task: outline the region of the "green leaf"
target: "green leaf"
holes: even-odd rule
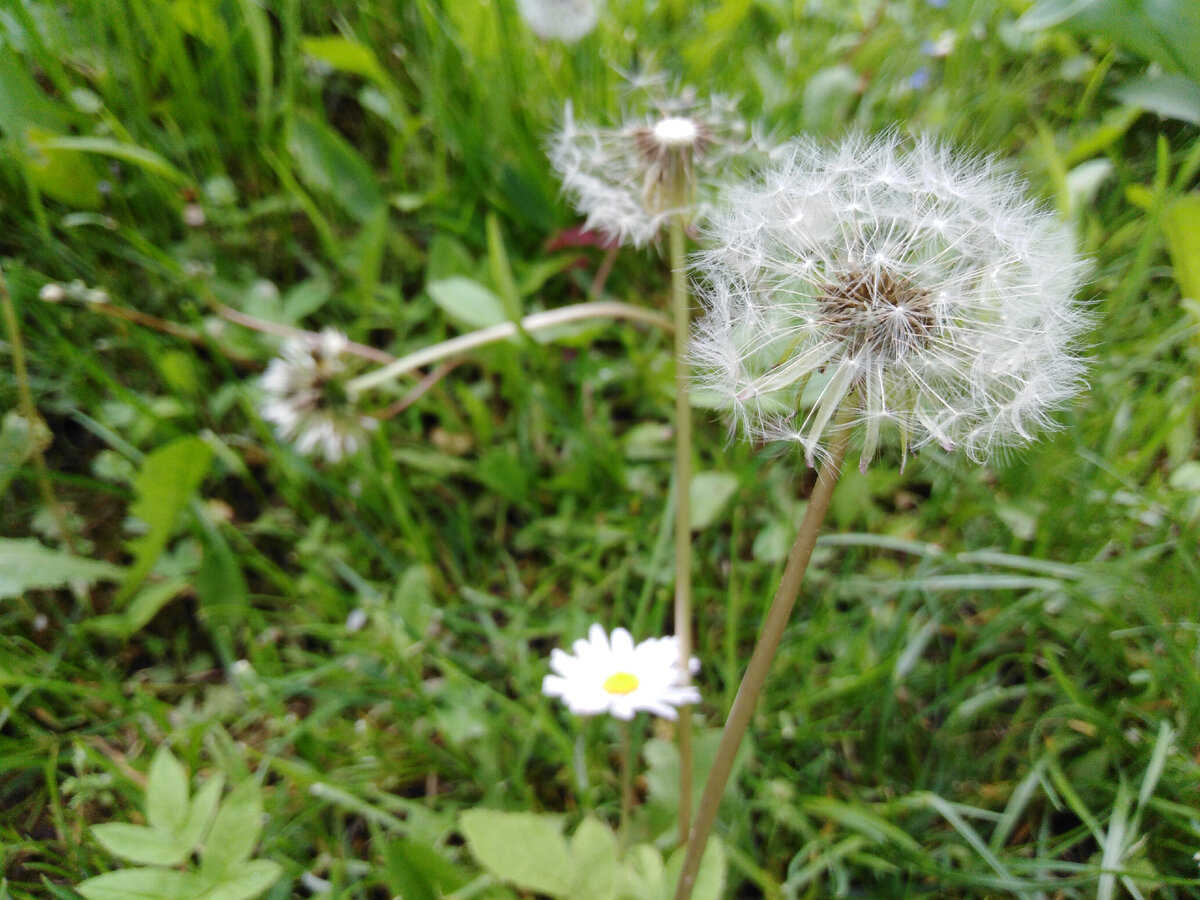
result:
[[[186,436],[173,441],[155,451],[145,458],[134,480],[137,497],[129,511],[147,524],[148,532],[130,543],[128,549],[134,557],[134,563],[127,574],[120,599],[126,600],[145,578],[165,548],[183,508],[201,484],[211,465],[213,450],[199,437]]]
[[[465,277],[455,276],[427,284],[427,291],[436,304],[452,319],[458,323],[476,329],[487,327],[509,321],[503,305],[498,297],[480,283]]]
[[[223,20],[217,11],[217,6],[205,0],[174,0],[169,7],[171,17],[184,32],[193,37],[216,49],[224,48],[228,43],[228,30]]]
[[[1200,300],[1200,193],[1191,193],[1176,200],[1167,209],[1163,219],[1163,224],[1176,280],[1184,297]]]
[[[692,894],[693,900],[718,900],[722,897],[726,872],[726,863],[723,845],[716,837],[709,838],[697,875]],[[687,847],[679,847],[668,860],[666,866],[666,882],[671,887],[664,900],[672,896],[679,879]]]
[[[194,874],[170,869],[152,868],[133,868],[107,873],[88,879],[77,886],[76,890],[88,900],[193,900],[203,888],[203,882]]]
[[[618,888],[618,874],[619,846],[616,838],[609,828],[593,818],[588,817],[581,822],[572,839],[570,847],[571,862],[574,869],[574,885],[570,895],[571,900],[613,900]]]
[[[1041,0],[1022,16],[1017,25],[1025,31],[1034,31],[1060,26],[1085,37],[1099,36],[1161,65],[1168,70],[1184,72],[1200,80],[1200,6],[1192,0]]]
[[[282,869],[279,864],[268,860],[256,860],[243,863],[227,873],[220,881],[212,885],[196,896],[194,900],[250,900],[270,888],[282,876]]]
[[[187,845],[189,853],[197,849],[207,836],[210,827],[213,822],[224,784],[224,775],[217,773],[206,781],[196,792],[189,806],[187,816],[179,828],[176,834],[180,842]]]
[[[120,160],[140,167],[148,172],[162,176],[174,182],[184,184],[190,182],[190,178],[157,153],[136,145],[124,143],[108,138],[71,136],[48,138],[39,145],[44,149],[48,149],[98,154]]]
[[[246,779],[237,786],[221,805],[213,822],[202,852],[202,874],[209,880],[218,881],[239,868],[250,856],[261,832],[263,809],[259,786],[254,779]]]
[[[553,819],[529,813],[514,813],[477,809],[465,812],[460,819],[459,826],[478,862],[493,875],[522,889],[568,898],[573,886],[573,866],[567,843]]]
[[[815,72],[805,85],[802,105],[804,130],[811,132],[829,133],[846,118],[854,101],[858,95],[860,80],[858,75],[849,65],[840,64]]]
[[[189,800],[188,776],[186,770],[166,746],[161,746],[155,754],[150,767],[145,799],[147,819],[151,827],[170,832],[176,831],[187,818]]]
[[[27,125],[23,131],[28,152],[25,161],[30,175],[40,190],[53,199],[77,209],[95,210],[101,206],[102,198],[99,187],[101,179],[99,173],[86,156],[78,151],[61,149],[56,146],[61,137],[37,125]]]
[[[386,842],[383,850],[390,894],[410,900],[437,900],[456,891],[469,882],[469,878],[434,848],[423,843],[406,838],[400,838]]]
[[[335,70],[365,77],[383,86],[390,86],[390,80],[371,49],[362,43],[338,36],[325,36],[321,37],[303,37],[300,42],[301,49],[304,54],[327,64]]]
[[[1130,80],[1115,91],[1116,96],[1126,105],[1144,109],[1164,117],[1176,119],[1194,124],[1200,124],[1200,83],[1183,75],[1166,73],[1139,77]]]
[[[0,538],[0,599],[20,597],[28,590],[60,588],[75,580],[89,583],[105,580],[120,580],[125,573],[124,569],[109,563],[82,558],[48,548],[33,538],[15,539]]]
[[[488,246],[488,261],[490,280],[497,290],[507,318],[512,322],[521,319],[521,296],[514,277],[498,219],[495,213],[489,213],[486,219],[486,227]]]
[[[736,476],[728,472],[714,471],[696,472],[692,477],[689,488],[690,506],[690,526],[693,531],[704,529],[715,522],[721,512],[737,491],[738,483]]]
[[[384,202],[379,182],[373,170],[348,141],[326,124],[307,117],[298,117],[294,120],[288,140],[288,149],[301,176],[311,187],[329,194],[343,209],[360,222],[368,222]]]
[[[155,828],[123,823],[105,823],[92,826],[91,833],[100,845],[112,854],[134,863],[144,865],[174,866],[183,862],[193,850],[193,845],[188,844],[175,834]]]

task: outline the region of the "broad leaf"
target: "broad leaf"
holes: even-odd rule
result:
[[[257,782],[251,778],[240,783],[222,803],[212,824],[202,852],[202,873],[207,880],[218,881],[236,870],[250,857],[261,831],[263,810],[261,795]]]
[[[433,847],[411,839],[399,838],[387,842],[383,849],[389,892],[406,900],[437,900],[457,890],[469,882],[469,878]]]
[[[58,588],[76,580],[90,583],[105,580],[118,580],[126,573],[123,568],[108,563],[82,558],[48,548],[33,538],[15,539],[0,538],[0,599],[20,597],[28,590]]]
[[[282,876],[282,869],[277,863],[267,860],[256,860],[243,863],[230,871],[218,882],[212,885],[196,896],[195,900],[250,900],[270,888]]]
[[[171,869],[151,868],[133,868],[107,873],[86,880],[76,887],[77,892],[89,900],[193,900],[203,888],[203,882],[196,875]]]
[[[328,194],[358,221],[365,222],[371,219],[383,203],[383,197],[379,182],[373,170],[353,146],[337,132],[325,124],[314,119],[297,116],[288,139],[288,149],[303,179],[312,187]]]
[[[715,522],[722,511],[737,491],[738,483],[736,476],[730,472],[713,471],[697,472],[692,476],[689,493],[690,501],[690,526],[692,530],[699,530],[707,527]]]
[[[128,861],[142,865],[175,866],[184,861],[195,847],[177,835],[155,828],[123,823],[104,823],[91,826],[92,836],[109,852]]]
[[[1200,82],[1178,74],[1158,74],[1132,79],[1116,90],[1117,97],[1126,105],[1138,107],[1164,117],[1176,119],[1194,124],[1200,124]]]
[[[448,316],[459,324],[478,329],[509,321],[502,303],[498,297],[481,284],[468,278],[456,276],[429,283],[427,290],[432,299]]]
[[[157,750],[150,767],[145,799],[147,819],[151,827],[173,833],[182,826],[188,815],[189,798],[188,776],[186,770],[165,745]]]
[[[709,838],[696,879],[692,894],[693,900],[719,900],[723,895],[726,870],[726,863],[723,845],[717,838]],[[686,847],[680,847],[669,859],[666,866],[666,880],[670,890],[662,900],[668,900],[674,893],[681,871],[685,855]]]
[[[557,824],[548,818],[529,813],[514,813],[477,809],[465,812],[460,819],[460,828],[478,862],[493,875],[520,888],[559,897],[570,897],[574,882],[573,865],[566,841]]]
[[[584,819],[575,832],[570,845],[571,862],[574,869],[574,885],[570,895],[571,900],[611,900],[618,894],[619,850],[617,839],[609,828],[593,818]]]

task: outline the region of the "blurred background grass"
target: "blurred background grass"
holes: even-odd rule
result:
[[[1075,225],[1095,273],[1086,295],[1098,312],[1091,388],[1056,435],[991,468],[929,452],[900,472],[886,460],[841,484],[815,571],[757,720],[754,745],[721,825],[731,853],[730,897],[1194,897],[1200,841],[1200,680],[1198,630],[1197,306],[1167,242],[1196,240],[1197,121],[1167,95],[1127,91],[1164,72],[1200,80],[1167,52],[1200,34],[1187,4],[1165,4],[1165,45],[1112,22],[1056,16],[1066,4],[1009,2],[611,2],[596,32],[571,47],[537,40],[508,1],[367,0],[354,4],[197,0],[21,0],[0,13],[0,252],[21,323],[34,397],[51,431],[50,477],[80,551],[123,563],[141,459],[182,436],[201,435],[215,459],[151,580],[180,580],[145,624],[103,627],[126,601],[111,584],[27,590],[0,606],[0,841],[10,897],[72,896],[66,887],[113,865],[85,827],[138,818],[137,774],[164,740],[194,769],[266,772],[268,822],[262,852],[288,871],[269,897],[288,897],[306,872],[339,897],[392,897],[412,884],[410,845],[429,846],[469,874],[473,866],[453,832],[456,812],[474,805],[616,815],[608,724],[573,720],[539,696],[547,652],[598,621],[649,636],[670,623],[670,355],[665,337],[632,325],[600,326],[555,345],[506,344],[475,353],[341,466],[320,466],[279,445],[255,413],[255,376],[280,343],[218,319],[213,302],[286,325],[336,328],[400,355],[465,329],[425,292],[430,281],[462,275],[504,293],[511,275],[524,313],[585,299],[603,251],[556,241],[578,221],[560,197],[542,149],[569,99],[582,120],[617,116],[623,73],[660,71],[705,93],[729,94],[776,136],[890,127],[937,133],[971,150],[1001,152]],[[698,522],[696,582],[703,727],[719,727],[811,481],[797,457],[766,458],[727,438],[715,413],[698,415],[698,465],[727,496]],[[64,546],[28,462],[13,468],[0,508],[2,534]],[[196,329],[195,344],[70,305],[39,302],[43,284],[79,280],[126,307]],[[620,254],[605,293],[656,308],[667,304],[663,265],[654,252]],[[664,825],[652,776],[642,838],[658,837]],[[10,365],[0,374],[0,405],[16,408],[18,387]]]

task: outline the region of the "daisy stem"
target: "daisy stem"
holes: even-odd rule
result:
[[[504,322],[444,341],[404,356],[348,382],[346,388],[353,396],[372,389],[419,368],[522,333],[531,333],[554,326],[587,319],[628,319],[652,324],[669,331],[673,325],[666,317],[647,309],[616,301],[583,303],[532,314],[517,322]]]
[[[821,469],[778,588],[761,630],[722,734],[713,765],[704,788],[688,840],[685,858],[673,900],[688,900],[691,896],[705,847],[714,825],[719,804],[731,772],[737,752],[746,732],[795,603],[845,457],[848,439],[847,428],[835,428],[828,459]]]
[[[633,806],[632,767],[631,757],[632,751],[631,729],[630,721],[619,721],[620,744],[619,754],[621,799],[620,803],[619,846],[622,853],[628,848],[630,822]]]
[[[690,682],[689,661],[692,655],[691,550],[690,507],[691,459],[691,411],[687,392],[689,372],[685,357],[690,317],[690,295],[686,275],[684,222],[680,215],[671,220],[669,232],[674,332],[675,396],[674,425],[675,451],[675,560],[674,633],[679,647],[680,685]],[[683,841],[690,828],[693,774],[691,707],[684,706],[680,711],[677,729],[680,770],[678,829],[679,840]]]

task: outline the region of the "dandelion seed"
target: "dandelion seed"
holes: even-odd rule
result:
[[[552,653],[550,664],[554,674],[545,676],[542,690],[545,695],[562,699],[573,713],[581,715],[608,713],[621,720],[630,720],[637,711],[646,711],[667,719],[676,719],[676,706],[698,702],[700,698],[697,687],[679,684],[679,648],[675,637],[652,638],[635,645],[629,632],[622,628],[614,629],[610,638],[599,624],[592,624],[587,639],[574,641],[573,655],[556,648]],[[688,666],[694,673],[698,668],[698,660],[691,659]]]
[[[377,420],[360,412],[344,389],[344,383],[353,375],[346,352],[347,336],[333,329],[326,329],[315,340],[291,339],[285,343],[281,356],[270,363],[260,382],[266,396],[260,408],[261,417],[273,424],[280,439],[291,442],[301,454],[318,453],[333,463],[358,450],[365,443],[366,433],[378,427]]]
[[[593,31],[598,22],[603,0],[517,0],[517,7],[521,16],[535,34],[544,39],[556,39],[568,43],[574,43]]]
[[[1067,230],[1051,213],[1026,197],[1025,186],[990,159],[960,157],[932,139],[920,139],[906,149],[897,134],[853,138],[833,149],[795,141],[786,160],[765,173],[761,184],[731,190],[726,210],[707,228],[712,249],[700,255],[697,264],[707,316],[699,322],[690,347],[697,387],[714,390],[726,399],[751,439],[799,443],[810,466],[821,457],[835,428],[862,428],[861,470],[874,457],[886,428],[899,434],[902,457],[930,443],[964,451],[979,462],[1055,426],[1049,415],[1082,388],[1084,364],[1075,348],[1091,318],[1073,298],[1085,271]]]
[[[688,221],[702,219],[709,209],[717,178],[731,176],[740,163],[766,160],[765,142],[750,137],[748,127],[736,114],[732,103],[723,97],[702,101],[689,89],[668,98],[662,80],[646,80],[630,89],[627,105],[632,108],[620,127],[602,128],[578,124],[568,103],[561,128],[553,137],[549,148],[550,162],[562,179],[563,189],[586,219],[586,227],[599,230],[616,241],[641,247],[653,241],[673,216],[682,215]]]

